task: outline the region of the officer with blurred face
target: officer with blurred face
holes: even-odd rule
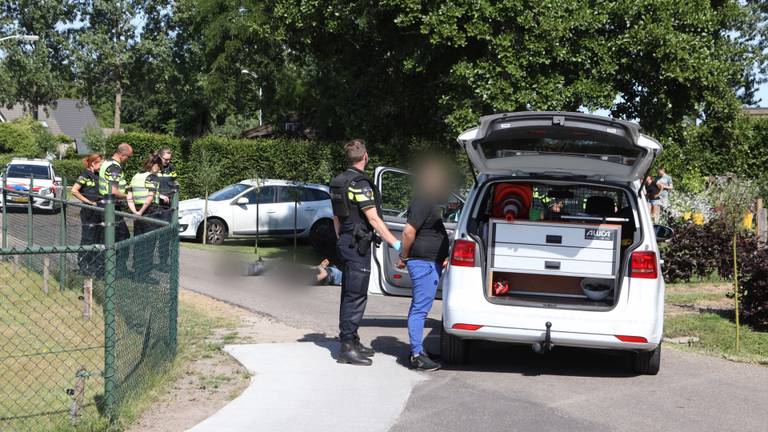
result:
[[[341,349],[337,362],[368,366],[372,364],[373,350],[361,344],[357,330],[363,317],[367,301],[367,292],[371,269],[371,245],[378,240],[376,234],[399,252],[400,242],[387,228],[381,217],[381,199],[372,179],[363,171],[369,160],[364,140],[355,139],[345,144],[344,149],[349,168],[333,179],[330,186],[334,217],[334,224],[338,238],[337,247],[338,255],[343,264],[343,271],[339,320]]]

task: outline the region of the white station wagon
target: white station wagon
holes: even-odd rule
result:
[[[481,117],[478,125],[458,137],[478,175],[464,203],[447,204],[446,225],[453,239],[450,261],[441,281],[443,304],[441,344],[443,360],[449,363],[463,363],[472,340],[487,340],[531,345],[537,351],[548,351],[555,346],[564,346],[634,351],[636,373],[655,374],[659,371],[664,308],[664,282],[661,276],[657,240],[671,237],[671,229],[653,225],[641,182],[662,148],[656,140],[642,134],[637,124],[588,114],[557,112],[522,112]],[[374,250],[369,293],[409,296],[411,287],[407,272],[396,268],[397,253],[391,248],[379,247]],[[399,196],[408,180],[405,171],[379,167],[374,176],[385,206],[385,222],[399,236],[406,221],[398,211],[408,202]],[[509,217],[498,213],[511,203],[524,210]]]

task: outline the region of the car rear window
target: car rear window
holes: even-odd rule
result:
[[[305,202],[319,201],[330,200],[330,195],[322,190],[310,188],[302,188],[301,200]]]
[[[624,138],[607,132],[601,133],[593,130],[557,127],[559,128],[518,128],[507,131],[497,131],[487,140],[479,144],[486,159],[505,158],[510,157],[541,154],[554,154],[595,159],[626,165],[633,165],[637,158],[641,156],[642,150]]]
[[[7,174],[9,178],[25,178],[44,179],[51,180],[49,167],[44,165],[20,164],[11,164],[8,168]]]

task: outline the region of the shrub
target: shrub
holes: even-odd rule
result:
[[[192,145],[189,157],[181,178],[182,195],[186,197],[201,196],[203,192],[202,187],[193,180],[203,150],[215,156],[223,168],[213,190],[250,178],[274,178],[327,184],[333,175],[344,163],[337,155],[332,144],[287,138],[262,139],[256,140],[232,139],[214,136],[208,136],[195,141]]]
[[[0,152],[7,153],[12,153],[21,157],[41,157],[41,151],[38,145],[36,137],[31,127],[28,122],[19,120],[7,123],[0,123]]]
[[[179,139],[171,135],[167,135],[143,132],[129,132],[131,133],[117,134],[109,137],[106,141],[106,147],[103,156],[108,159],[115,152],[118,145],[124,142],[130,144],[133,148],[133,157],[128,160],[125,169],[126,178],[129,179],[136,173],[142,171],[141,166],[151,152],[155,152],[165,147],[170,148],[174,154],[173,164],[179,171],[184,163],[181,152],[181,143]]]
[[[725,265],[723,259],[732,264],[730,257],[731,236],[725,230],[723,225],[716,222],[711,222],[703,225],[698,225],[691,223],[679,223],[671,225],[676,235],[668,242],[662,244],[662,255],[665,262],[663,270],[665,280],[671,283],[686,282],[696,277],[706,278],[715,273],[725,277],[722,272]]]
[[[66,179],[67,185],[72,186],[84,168],[80,159],[63,159],[61,160],[54,160],[52,162],[56,175]]]
[[[744,319],[754,327],[763,330],[768,330],[768,250],[765,246],[759,247],[753,237],[750,247],[742,248],[738,259],[740,264],[740,301]]]

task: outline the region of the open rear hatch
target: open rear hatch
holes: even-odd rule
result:
[[[637,124],[605,117],[578,113],[554,112],[519,112],[480,117],[480,125],[463,133],[458,139],[465,147],[471,161],[478,172],[489,174],[537,175],[558,177],[575,176],[583,178],[628,183],[641,179],[650,167],[661,147],[658,142],[642,134]]]

